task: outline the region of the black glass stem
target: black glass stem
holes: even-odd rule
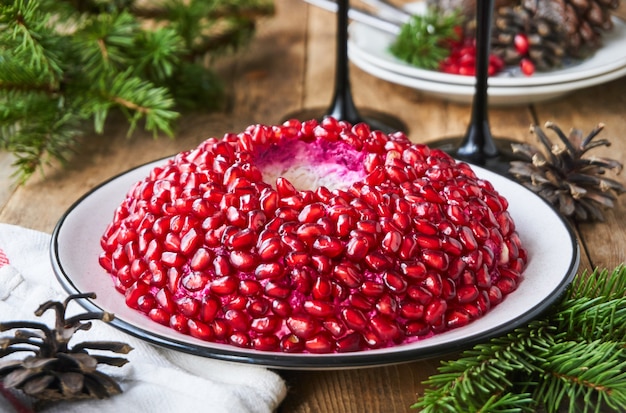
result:
[[[337,9],[336,57],[334,94],[329,108],[327,114],[338,119],[346,120],[351,123],[361,122],[362,119],[354,103],[351,90],[348,59],[348,22],[349,0],[339,0],[337,3],[338,11]]]
[[[400,120],[388,114],[367,108],[358,110],[354,102],[351,88],[349,68],[348,47],[349,0],[337,0],[337,24],[335,74],[333,94],[330,106],[326,109],[308,109],[288,115],[286,119],[295,118],[300,120],[319,119],[329,116],[354,124],[363,122],[367,124],[373,129],[377,129],[387,133],[399,131],[408,132],[405,124]]]
[[[505,138],[494,139],[491,132],[488,116],[488,90],[489,64],[491,29],[494,6],[494,0],[476,0],[476,75],[475,90],[472,103],[470,123],[465,135],[461,138],[446,138],[433,142],[429,142],[430,146],[440,148],[457,158],[486,168],[500,174],[507,175],[510,161],[516,158],[511,149],[511,143],[515,142]]]

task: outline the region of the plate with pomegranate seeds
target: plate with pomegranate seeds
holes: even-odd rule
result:
[[[582,60],[570,59],[563,62],[563,67],[547,71],[536,71],[530,76],[525,76],[519,68],[508,67],[488,79],[490,103],[496,105],[514,105],[538,102],[555,98],[576,90],[608,82],[626,75],[626,23],[617,17],[612,17],[613,29],[603,34],[601,47],[590,57]],[[392,54],[389,49],[395,39],[394,35],[360,22],[350,23],[348,47],[350,60],[367,73],[390,82],[413,88],[444,99],[468,104],[473,97],[475,80],[473,76],[467,76],[419,68],[401,60]],[[425,9],[424,1],[407,5],[407,10],[416,14],[424,13]]]
[[[69,293],[96,293],[96,298],[80,301],[88,309],[115,313],[112,325],[132,335],[161,346],[206,357],[278,368],[307,369],[353,368],[406,362],[446,354],[504,333],[541,315],[561,294],[576,273],[581,253],[571,228],[552,207],[525,187],[484,169],[455,160],[441,151],[410,142],[402,132],[386,135],[363,124],[352,125],[329,118],[322,121],[289,121],[277,126],[252,125],[238,134],[228,133],[221,139],[211,138],[191,150],[135,168],[106,181],[80,198],[61,218],[52,234],[51,261],[58,280]]]
[[[547,71],[537,71],[530,76],[526,76],[518,69],[509,68],[489,77],[489,87],[522,87],[544,85],[551,85],[559,83],[568,83],[603,75],[626,66],[626,22],[614,16],[612,17],[613,28],[602,35],[602,46],[586,59],[569,59],[563,62],[563,67]],[[458,85],[473,86],[475,81],[473,76],[468,76],[423,69],[412,65],[397,58],[388,50],[395,39],[394,35],[360,22],[354,22],[350,23],[348,48],[363,60],[389,71],[413,78],[440,83]],[[424,2],[407,4],[406,9],[410,12],[416,14],[422,14],[426,11]]]

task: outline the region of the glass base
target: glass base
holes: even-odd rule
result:
[[[408,135],[408,128],[405,123],[397,118],[385,113],[366,108],[364,109],[359,109],[359,117],[356,121],[345,119],[353,124],[363,122],[369,125],[371,129],[379,130],[387,134],[400,131]],[[291,113],[284,117],[281,122],[291,119],[297,119],[303,121],[313,119],[321,120],[328,115],[328,108],[311,108]]]
[[[494,142],[498,150],[498,154],[490,156],[482,154],[478,154],[471,156],[460,156],[457,151],[464,137],[451,137],[449,138],[444,138],[433,141],[424,142],[430,147],[440,149],[459,160],[477,165],[500,175],[513,178],[509,171],[511,166],[510,162],[517,160],[522,160],[522,158],[513,152],[511,145],[520,142],[505,138],[494,137]]]

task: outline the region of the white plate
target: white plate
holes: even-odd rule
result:
[[[529,253],[529,263],[518,289],[484,316],[464,327],[442,333],[413,343],[389,348],[338,354],[289,354],[251,350],[199,340],[156,323],[141,313],[126,306],[123,295],[114,289],[110,276],[98,265],[100,251],[99,240],[114,211],[132,184],[144,178],[153,167],[164,162],[160,160],[137,168],[115,177],[89,192],[73,205],[60,220],[53,233],[51,244],[51,259],[58,279],[68,293],[95,292],[97,299],[78,301],[89,310],[105,310],[116,314],[111,325],[147,341],[170,348],[212,358],[261,365],[276,368],[311,369],[332,369],[382,365],[410,361],[449,353],[511,330],[538,316],[556,300],[571,281],[578,268],[580,253],[576,239],[571,229],[557,213],[540,198],[519,184],[480,168],[474,168],[480,176],[490,180],[498,191],[509,200],[511,213],[516,223],[521,239]]]
[[[613,17],[614,29],[603,36],[603,46],[589,58],[581,62],[570,62],[567,67],[547,72],[537,72],[532,76],[524,76],[519,70],[509,71],[490,77],[488,82],[491,87],[519,87],[545,85],[552,85],[558,83],[567,83],[598,76],[626,67],[626,25],[621,19]],[[475,82],[475,77],[450,74],[418,68],[395,57],[389,50],[396,36],[358,22],[352,22],[349,27],[349,38],[348,45],[349,49],[360,56],[361,60],[389,71],[420,80],[458,85],[473,86]],[[421,1],[407,6],[410,11],[416,14],[424,12],[424,6]]]
[[[550,85],[525,86],[517,87],[488,87],[489,104],[495,106],[505,106],[535,103],[560,97],[574,91],[608,82],[626,75],[626,65],[616,70],[593,77],[565,83],[558,83]],[[474,85],[462,85],[436,82],[408,76],[397,73],[371,63],[364,58],[361,52],[355,49],[349,49],[349,57],[354,64],[369,74],[384,80],[421,91],[445,100],[462,103],[471,103],[474,95]]]

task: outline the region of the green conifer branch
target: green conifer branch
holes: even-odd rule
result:
[[[561,299],[543,316],[500,337],[496,337],[463,352],[458,360],[442,362],[438,373],[424,382],[429,386],[423,395],[412,407],[428,413],[460,411],[469,412],[534,411],[539,408],[549,413],[566,409],[570,412],[626,411],[626,336],[624,332],[626,321],[626,266],[620,265],[612,271],[598,269],[589,274],[585,272],[578,274]]]
[[[255,28],[255,19],[274,13],[272,0],[188,0],[164,0],[158,3],[159,13],[150,17],[159,21],[146,21],[142,7],[153,7],[153,2],[136,2],[132,0],[38,0],[11,0],[0,3],[0,149],[14,153],[18,179],[21,183],[44,164],[52,160],[65,161],[91,121],[97,133],[103,133],[108,114],[114,110],[123,112],[129,124],[129,136],[139,125],[156,136],[163,134],[173,136],[175,123],[182,109],[217,109],[221,107],[223,88],[219,79],[205,63],[207,54],[215,55],[238,47],[249,40]]]

